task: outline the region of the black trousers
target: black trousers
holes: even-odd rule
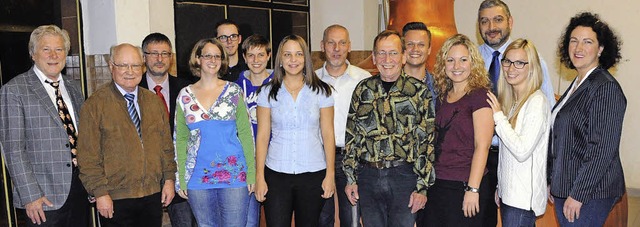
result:
[[[265,178],[268,188],[268,190],[264,204],[265,216],[267,226],[272,227],[291,227],[292,212],[295,212],[295,227],[318,227],[320,214],[325,201],[321,196],[324,192],[321,185],[327,171],[323,170],[309,173],[293,174],[289,174],[277,172],[265,167]]]
[[[480,227],[484,226],[482,220],[485,215],[487,198],[493,198],[489,191],[484,189],[488,188],[488,183],[485,174],[480,185],[479,204],[480,211],[473,217],[469,218],[465,217],[462,208],[465,193],[464,188],[464,182],[436,179],[435,184],[428,189],[428,199],[422,219],[417,224],[418,227],[447,227],[451,226]]]
[[[121,199],[113,201],[114,210],[113,219],[106,218],[100,215],[101,227],[136,227],[140,226],[151,227],[162,227],[162,213],[161,192],[144,197],[131,199]]]
[[[87,193],[78,176],[79,171],[75,170],[72,175],[72,181],[70,191],[66,201],[60,209],[51,211],[44,211],[46,221],[39,225],[33,223],[26,214],[26,210],[22,210],[26,219],[26,226],[33,227],[51,226],[52,227],[85,227],[89,226],[89,221],[90,213],[88,197]]]
[[[498,208],[494,201],[494,197],[498,181],[497,175],[498,161],[499,154],[498,151],[498,147],[492,146],[488,155],[488,158],[486,166],[488,170],[488,172],[484,178],[487,180],[488,186],[486,189],[489,190],[490,195],[487,199],[486,204],[486,210],[485,215],[483,219],[483,226],[488,227],[493,227],[497,225],[497,210]]]

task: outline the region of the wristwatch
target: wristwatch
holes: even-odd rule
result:
[[[475,188],[467,185],[464,190],[467,192],[479,193],[479,188]]]

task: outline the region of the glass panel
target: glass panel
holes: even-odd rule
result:
[[[290,11],[278,10],[273,10],[272,14],[273,22],[272,26],[273,30],[273,39],[274,47],[276,48],[281,40],[286,36],[292,34],[298,35],[302,37],[309,44],[310,42],[308,32],[309,31],[308,14],[307,12]],[[274,49],[274,54],[278,51]]]
[[[274,3],[279,3],[286,4],[297,5],[308,6],[308,0],[273,0]]]
[[[254,34],[258,34],[262,35],[268,39],[272,38],[271,37],[270,18],[270,9],[266,8],[240,7],[242,6],[229,6],[228,11],[228,18],[232,20],[238,24],[240,28],[240,33],[242,36],[243,41],[250,36]],[[241,51],[241,45],[238,50]],[[273,61],[273,57],[271,60]]]

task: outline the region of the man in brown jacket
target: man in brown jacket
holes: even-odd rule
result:
[[[80,178],[88,192],[96,197],[96,206],[101,216],[100,221],[103,226],[162,226],[162,206],[168,205],[174,197],[174,184],[176,167],[172,142],[166,110],[160,99],[153,93],[145,89],[139,89],[138,84],[142,78],[143,64],[141,48],[127,44],[121,44],[111,48],[111,58],[109,64],[111,70],[113,81],[97,90],[85,103],[81,111],[80,135],[78,141],[78,163],[80,170]]]

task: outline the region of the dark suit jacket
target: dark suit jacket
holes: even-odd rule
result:
[[[626,107],[626,99],[619,84],[607,70],[597,67],[586,79],[558,112],[550,132],[549,161],[548,173],[551,182],[551,194],[557,197],[566,198],[570,196],[578,201],[584,203],[594,199],[610,198],[621,196],[625,190],[624,177],[619,153],[621,131]],[[559,100],[554,109],[566,98],[569,88]]]
[[[53,207],[43,206],[44,210],[58,210],[66,200],[70,190],[72,175],[71,159],[68,136],[59,117],[57,108],[53,103],[32,67],[30,70],[17,76],[4,85],[0,90],[0,141],[2,153],[5,159],[13,184],[13,203],[16,208],[23,208],[27,204],[43,196],[53,203]],[[80,121],[79,111],[85,99],[79,87],[71,80],[63,75],[61,79],[64,80],[65,86],[71,100],[65,104],[73,106],[77,125]]]
[[[169,115],[171,133],[173,134],[174,126],[174,122],[176,102],[177,97],[181,89],[190,84],[190,82],[184,79],[170,75],[168,76],[169,82]],[[155,93],[151,87],[150,89],[147,82],[147,78],[146,72],[143,78],[140,83],[139,86],[150,90]]]

